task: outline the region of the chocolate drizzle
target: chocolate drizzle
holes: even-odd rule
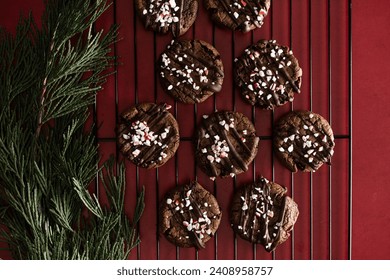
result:
[[[225,0],[209,0],[208,8],[214,13],[217,14],[217,11],[226,15],[230,18],[232,22],[231,26],[224,22],[224,19],[220,20],[222,24],[227,25],[234,30],[237,29],[241,30],[243,32],[247,32],[255,28],[260,28],[263,24],[264,19],[267,14],[270,7],[270,0],[255,0],[257,1],[249,0],[235,0],[231,1]],[[217,18],[225,18],[218,14]]]
[[[258,138],[255,134],[254,128],[248,127],[237,129],[237,122],[243,122],[242,118],[247,117],[237,113],[223,111],[217,112],[203,119],[201,127],[199,129],[196,150],[197,148],[197,156],[201,162],[201,166],[206,173],[211,177],[216,177],[234,176],[234,175],[248,170],[248,165],[252,160],[257,152]],[[249,120],[246,121],[249,127]]]
[[[177,96],[186,95],[179,100],[188,103],[197,103],[202,101],[213,93],[221,90],[224,76],[222,62],[218,52],[210,45],[200,40],[186,41],[188,40],[179,40],[173,41],[166,51],[161,55],[159,64],[161,69],[160,74],[161,79],[166,91],[171,94],[176,94]]]
[[[130,112],[121,116],[120,124],[118,127],[119,147],[122,153],[126,155],[132,162],[142,167],[148,167],[159,164],[161,162],[168,156],[167,153],[168,149],[172,148],[171,141],[176,141],[178,137],[176,128],[172,121],[167,121],[168,112],[167,111],[167,104],[161,104],[159,105],[150,103],[146,111],[143,106],[136,106],[136,113],[131,116]]]
[[[298,64],[297,60],[292,53],[287,47],[278,45],[275,40],[268,41],[266,40],[261,40],[247,49],[239,59],[236,59],[235,68],[235,79],[237,84],[241,89],[242,94],[248,102],[263,109],[274,109],[274,107],[282,105],[289,101],[293,100],[294,93],[300,93],[302,71]]]
[[[180,3],[178,3],[179,10],[178,11],[178,18],[179,20],[173,24],[172,29],[172,33],[174,37],[179,37],[181,33],[181,27],[183,18],[182,13],[183,15],[183,10],[184,0],[175,0]]]
[[[292,161],[288,166],[292,172],[296,172],[298,169],[302,171],[315,171],[324,163],[330,164],[330,160],[333,154],[334,144],[335,146],[333,133],[329,125],[326,120],[317,114],[307,111],[300,111],[296,112],[292,112],[279,122],[276,128],[277,133],[276,136],[277,139],[275,148],[277,152],[283,154],[283,156],[288,162]]]
[[[173,218],[176,224],[171,226],[177,227],[181,227],[183,232],[186,232],[196,248],[198,249],[205,248],[205,240],[207,241],[212,235],[213,237],[215,230],[212,219],[220,219],[221,213],[214,213],[208,208],[212,205],[209,205],[204,196],[199,197],[199,191],[200,185],[195,182],[191,182],[189,185],[185,185],[181,190],[179,195],[176,194],[171,197],[169,195],[165,203],[170,210]]]
[[[286,201],[285,190],[281,193],[277,193],[272,190],[272,184],[265,178],[261,177],[255,184],[245,187],[239,192],[241,203],[240,216],[238,224],[234,224],[235,231],[241,235],[246,239],[253,243],[259,243],[263,245],[268,252],[273,251],[278,244],[280,237],[280,233],[283,223],[286,211]]]
[[[228,16],[229,16],[236,25],[237,26],[241,25],[240,24],[240,23],[235,16],[234,16],[230,7],[230,4],[225,0],[218,0]]]
[[[181,0],[140,0],[136,1],[139,11],[145,23],[145,27],[159,32],[160,33],[167,33],[170,29],[174,37],[178,37],[186,32],[196,17],[196,13],[198,8],[198,4],[196,0],[191,0],[187,1]]]

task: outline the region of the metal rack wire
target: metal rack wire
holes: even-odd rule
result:
[[[313,9],[321,4],[327,7],[324,13],[326,17],[326,53],[322,55],[326,61],[326,104],[328,120],[332,126],[339,121],[339,110],[346,111],[347,121],[346,128],[335,132],[336,146],[341,146],[340,151],[343,155],[338,158],[335,166],[323,167],[327,172],[321,174],[321,184],[317,184],[317,174],[302,175],[290,173],[284,180],[290,182],[287,186],[293,199],[306,199],[307,211],[301,215],[309,222],[303,224],[307,230],[301,230],[308,238],[306,247],[297,232],[293,230],[287,251],[281,254],[278,249],[266,258],[277,259],[281,258],[294,259],[338,258],[351,260],[352,252],[352,85],[352,32],[351,28],[352,16],[352,0],[338,1],[344,3],[345,7],[337,17],[346,22],[347,44],[340,61],[333,60],[334,56],[339,50],[335,48],[332,39],[337,29],[333,24],[332,13],[336,0],[304,0],[300,1],[284,0],[272,0],[268,21],[269,37],[274,38],[277,20],[276,6],[281,3],[288,8],[288,44],[293,50],[297,45],[297,40],[293,37],[296,32],[294,18],[297,10],[294,6],[301,1],[308,9],[307,30],[303,30],[308,38],[307,55],[309,68],[304,70],[308,85],[306,109],[314,110],[313,99],[319,94],[314,89],[315,66],[313,43],[313,25],[318,19],[313,16]],[[132,254],[132,259],[163,259],[167,258],[186,259],[219,259],[223,258],[240,259],[242,242],[235,237],[232,231],[219,230],[213,240],[211,252],[204,254],[196,250],[181,249],[172,245],[169,247],[158,233],[158,214],[160,199],[164,189],[161,182],[168,176],[157,169],[148,172],[151,176],[152,185],[147,186],[147,192],[153,193],[153,199],[146,207],[152,207],[154,212],[146,216],[139,227],[141,234],[149,234],[148,242],[153,244],[153,253],[148,253],[148,247],[142,243]],[[134,49],[132,54],[134,89],[131,98],[135,104],[141,101],[141,86],[139,77],[141,69],[141,63],[139,54],[144,42],[140,41],[140,23],[135,14],[133,5],[131,13],[134,18],[132,24],[133,36],[124,40],[134,40]],[[182,165],[181,157],[177,153],[171,163],[174,167],[173,179],[167,179],[173,186],[181,184],[183,171],[190,174],[196,180],[203,178],[194,162],[186,166]],[[345,68],[346,74],[344,81],[348,88],[345,97],[346,103],[341,107],[335,105],[334,71],[341,66]],[[268,147],[272,139],[272,127],[277,117],[275,112],[269,112],[269,128],[259,132],[260,142]],[[202,104],[187,106],[186,118],[191,119],[189,124],[195,131]],[[141,177],[144,171],[132,166],[134,177],[127,179],[134,189],[127,190],[135,194],[143,184]],[[231,110],[238,110],[238,99],[233,80],[227,77],[223,83],[230,83],[226,96],[230,96]],[[158,103],[161,98],[156,72],[150,64],[150,73],[153,83],[153,92],[148,93],[149,98]],[[119,111],[121,81],[116,74],[114,78],[115,96],[115,107],[112,113],[118,119]],[[222,186],[225,182],[216,180],[210,189],[216,197],[226,201],[228,196]],[[270,170],[266,171],[271,175],[273,181],[279,180],[278,164],[271,153],[267,152]],[[149,40],[153,41],[152,56],[155,62],[159,55],[158,47],[163,43],[160,35],[153,34]],[[240,36],[232,31],[227,43],[231,44],[231,57],[234,58],[239,51],[237,45]],[[259,259],[265,256],[257,245],[251,245],[251,252],[245,254],[245,258]],[[342,252],[334,249],[342,242],[335,238],[335,233],[340,228],[346,228],[341,239],[348,243]],[[251,168],[252,181],[263,171],[261,162],[255,160]],[[340,193],[340,188],[348,195],[343,205],[335,204],[332,198]],[[252,122],[256,125],[263,113],[254,107],[250,108]],[[179,120],[184,116],[179,103],[174,102],[174,116]],[[191,148],[192,139],[191,135],[183,135],[181,141],[187,150]],[[327,212],[321,214],[325,221],[317,221],[316,215],[318,201]],[[120,23],[118,18],[119,0],[114,0],[113,23]],[[115,145],[115,137],[99,137],[97,142]],[[325,202],[317,198],[316,191],[320,188],[327,188]],[[320,257],[315,252],[320,242],[326,243],[327,250]],[[228,184],[232,187],[227,190],[230,194],[240,185],[237,178],[233,178]],[[212,43],[216,46],[218,27],[212,25],[211,30]],[[220,100],[214,95],[211,106],[214,111],[220,109]],[[319,222],[322,229],[326,227],[327,233],[319,239],[316,235]],[[199,26],[194,26],[187,36],[196,38],[199,33]],[[302,191],[300,182],[308,182],[305,198],[298,196]],[[343,220],[336,216],[339,208],[348,210]],[[258,35],[252,30],[249,42],[254,43]],[[117,46],[120,42],[115,45],[114,52],[115,56],[121,56]],[[95,120],[101,121],[99,111],[96,109]],[[287,110],[293,110],[297,107],[294,102]],[[230,256],[224,253],[225,246],[229,248]],[[117,147],[116,149],[117,158],[120,158]],[[175,253],[166,251],[174,249]],[[147,227],[151,232],[147,232]]]

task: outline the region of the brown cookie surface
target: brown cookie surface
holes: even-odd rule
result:
[[[273,109],[276,107],[281,106],[288,102],[292,102],[294,98],[294,93],[300,93],[300,89],[302,80],[302,70],[299,65],[297,58],[293,54],[288,47],[277,44],[275,40],[260,40],[259,42],[247,48],[241,56],[235,60],[234,78],[236,83],[240,89],[241,94],[247,102],[262,109]]]
[[[160,230],[169,241],[180,247],[195,247],[198,249],[204,248],[206,243],[215,233],[219,226],[222,215],[220,208],[217,201],[213,195],[196,182],[191,182],[190,184],[176,188],[169,192],[161,203],[160,211],[161,219]]]
[[[266,251],[271,252],[279,245],[287,240],[299,214],[297,205],[290,197],[286,196],[287,190],[283,187],[262,177],[254,183],[246,185],[238,189],[235,193],[232,202],[230,221],[233,229],[241,238],[250,242],[263,245]]]
[[[204,4],[206,8],[209,12],[212,20],[219,25],[227,27],[233,30],[239,30],[243,32],[247,32],[256,28],[259,28],[263,25],[264,19],[268,13],[270,6],[271,0],[204,0]]]
[[[178,101],[192,104],[202,102],[215,93],[221,91],[224,76],[222,60],[217,50],[210,44],[201,40],[182,40],[174,40],[161,55],[158,63],[160,80],[162,86],[165,92],[166,92]]]
[[[152,103],[142,103],[134,106],[121,114],[117,130],[117,142],[121,152],[124,156],[138,166],[146,168],[155,168],[160,166],[167,162],[175,153],[179,145],[179,132],[178,125],[173,115],[167,111],[171,106],[164,104],[159,105]]]
[[[195,154],[198,166],[212,179],[216,177],[222,177],[233,176],[248,170],[248,166],[253,160],[257,153],[259,140],[253,125],[247,117],[240,113],[231,111],[221,111],[208,115],[203,116],[201,124],[199,128],[195,139],[196,143],[196,149]]]
[[[196,18],[198,8],[198,4],[197,0],[135,0],[136,8],[137,12],[144,24],[146,28],[164,34],[170,32],[176,37],[183,35],[192,25]]]
[[[284,165],[293,172],[297,172],[299,170],[307,172],[314,171],[321,167],[323,163],[329,163],[334,152],[335,145],[333,132],[327,120],[318,114],[308,111],[292,111],[281,118],[275,126],[273,144],[275,153]]]

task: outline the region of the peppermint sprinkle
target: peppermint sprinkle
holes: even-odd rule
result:
[[[151,130],[146,121],[141,121],[137,120],[139,121],[134,121],[131,125],[129,133],[123,134],[123,138],[129,142],[132,147],[136,148],[131,153],[134,158],[138,157],[141,154],[142,148],[138,148],[143,146],[150,147],[153,145],[159,145],[162,149],[157,159],[160,161],[168,156],[166,152],[167,145],[163,145],[163,140],[167,138],[170,131],[170,127],[166,127],[161,134],[157,134]]]
[[[132,152],[132,153],[134,157],[136,157],[140,154],[140,150],[137,149]]]
[[[230,150],[229,146],[227,144],[226,140],[224,140],[220,141],[220,137],[217,135],[215,135],[214,138],[214,142],[211,146],[211,152],[212,154],[207,155],[206,159],[207,158],[210,162],[211,163],[215,162],[214,161],[218,163],[221,162],[221,159],[228,157],[228,154]],[[202,151],[202,152],[206,149],[206,153],[207,151],[207,149],[205,147]],[[227,124],[225,123],[224,123],[225,125]]]
[[[205,84],[215,85],[217,81],[214,75],[209,75],[209,68],[198,65],[203,63],[194,61],[193,63],[189,63],[187,54],[178,55],[174,56],[174,54],[168,55],[168,53],[163,53],[161,56],[161,65],[160,65],[163,70],[160,74],[163,78],[170,76],[176,77],[179,82],[176,84],[180,86],[179,90],[185,88],[197,91],[201,91]],[[184,69],[181,67],[176,67],[172,65],[175,62],[182,62],[185,64]],[[168,22],[179,22],[180,19],[176,16],[174,16],[170,19],[168,16]],[[174,88],[169,86],[168,90],[172,90]],[[176,45],[180,46],[179,41]]]
[[[180,8],[177,5],[176,1],[174,0],[165,1],[163,4],[161,0],[153,0],[155,1],[150,1],[150,4],[148,8],[143,10],[143,15],[145,15],[149,14],[155,18],[154,22],[159,23],[161,27],[169,26],[170,25],[174,22],[178,22],[178,15],[177,13]]]

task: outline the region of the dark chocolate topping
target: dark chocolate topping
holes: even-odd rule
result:
[[[302,71],[298,64],[298,62],[288,47],[278,45],[275,40],[270,41],[264,40],[260,40],[259,42],[246,49],[243,55],[239,58],[235,60],[235,80],[237,84],[241,89],[241,93],[248,102],[263,109],[274,109],[275,106],[281,106],[287,102],[292,101],[295,93],[300,93]]]
[[[306,111],[294,111],[283,118],[276,126],[276,137],[275,148],[277,153],[282,153],[286,157],[291,159],[291,169],[294,173],[298,169],[304,171],[315,171],[324,163],[330,164],[330,160],[334,152],[334,147],[335,145],[333,133],[329,125],[324,118],[312,112]]]
[[[238,224],[233,224],[235,231],[246,239],[253,243],[259,243],[263,245],[268,252],[273,251],[278,244],[280,237],[280,231],[282,227],[286,210],[286,200],[285,191],[282,193],[277,193],[271,190],[271,185],[267,179],[262,177],[253,185],[245,187],[240,191],[241,207],[241,213]]]
[[[173,226],[177,229],[177,227],[182,227],[183,232],[187,232],[189,237],[197,249],[205,248],[205,244],[204,240],[208,240],[212,235],[213,237],[215,230],[213,220],[216,219],[220,219],[222,213],[213,213],[213,211],[209,209],[209,205],[207,201],[205,201],[205,197],[194,197],[194,189],[200,187],[196,182],[192,182],[188,185],[186,185],[181,189],[179,200],[169,196],[165,201],[166,204],[170,210],[175,223]]]
[[[243,32],[247,32],[255,28],[259,28],[263,25],[264,19],[266,16],[270,7],[270,0],[205,0],[206,4],[206,8],[213,14],[213,18],[218,20],[218,22],[229,27],[234,30],[238,29]],[[227,21],[226,16],[231,20],[227,22]]]
[[[196,17],[196,13],[198,8],[198,4],[196,0],[136,0],[138,10],[145,23],[145,27],[156,31],[160,33],[167,33],[170,29],[174,37],[177,37],[185,33],[192,24]]]
[[[176,0],[177,2],[177,7],[179,7],[178,14],[178,21],[173,24],[172,29],[172,33],[174,37],[179,37],[181,34],[181,20],[183,19],[182,15],[183,13],[183,9],[184,1],[186,0]]]
[[[119,142],[119,146],[122,152],[132,161],[136,164],[142,167],[148,167],[153,164],[157,164],[167,157],[167,150],[169,149],[170,143],[177,132],[172,123],[167,122],[166,118],[168,114],[166,104],[157,105],[151,103],[148,110],[144,110],[142,106],[136,106],[137,112],[133,117],[129,119],[127,114],[121,116],[120,125],[118,128],[118,134],[121,139]]]
[[[247,118],[241,114],[231,112],[222,111],[213,114],[202,120],[202,124],[199,129],[196,147],[197,151],[197,156],[201,158],[201,166],[206,173],[211,177],[223,176],[233,176],[241,172],[248,170],[248,165],[256,155],[258,142],[258,138],[255,134],[254,128],[249,126],[249,120],[245,119],[249,127],[241,127],[239,131],[237,128],[237,123],[243,121],[239,118]]]
[[[179,100],[188,103],[197,103],[202,101],[214,92],[220,92],[224,76],[222,62],[218,52],[212,46],[205,42],[198,40],[179,40],[177,41],[172,41],[170,45],[165,52],[161,54],[160,61],[160,76],[163,86],[168,93],[175,96],[186,95]],[[187,98],[191,100],[186,102]]]

